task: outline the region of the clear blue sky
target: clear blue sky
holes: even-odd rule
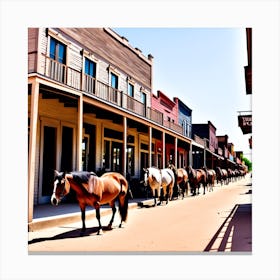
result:
[[[149,53],[154,56],[153,73],[153,92],[160,90],[166,94],[169,98],[178,97],[188,106],[192,109],[193,123],[206,123],[209,119],[217,129],[216,134],[221,135],[228,134],[230,142],[234,143],[235,150],[242,150],[247,158],[251,159],[248,141],[249,135],[243,135],[241,130],[238,126],[237,117],[237,111],[244,111],[251,110],[251,96],[246,95],[245,90],[244,65],[247,65],[246,38],[245,28],[113,28],[119,35],[124,36],[129,40],[130,45],[139,48],[146,57]]]

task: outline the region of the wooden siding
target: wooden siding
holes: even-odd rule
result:
[[[28,28],[28,72],[35,72],[37,67],[37,58],[38,40],[38,29],[36,28]]]
[[[155,109],[164,114],[164,120],[167,121],[168,116],[174,124],[178,124],[178,107],[176,103],[175,103],[171,100],[165,95],[162,92],[158,91],[157,94],[157,96],[153,95],[152,98],[152,108]]]
[[[79,42],[75,39],[57,29],[59,33],[53,31],[47,32],[47,28],[42,28],[36,29],[39,34],[39,42],[38,53],[39,57],[38,61],[37,72],[43,75],[50,76],[50,64],[56,63],[50,60],[48,48],[48,35],[61,40],[67,47],[66,53],[67,57],[66,66],[60,65],[64,68],[67,67],[67,74],[65,78],[67,79],[66,84],[80,90],[84,90],[81,84],[83,69],[83,58],[82,51],[84,47],[83,42]],[[110,62],[108,62],[108,56],[111,46],[103,43],[104,53],[106,53],[107,57],[102,57],[92,51],[88,52],[89,50],[85,49],[88,53],[86,56],[93,59],[97,64],[97,68],[96,77],[98,81],[100,81],[106,85],[110,86],[110,78],[109,71],[117,71],[119,78],[119,91],[121,91],[125,94],[127,94],[128,84],[128,78],[134,80],[135,92],[134,99],[141,101],[141,87],[144,84],[139,82],[142,78],[132,77],[131,73],[124,72],[120,65],[114,65]],[[96,28],[91,31],[100,32],[100,30],[110,38],[119,43],[122,48],[130,51],[130,53],[135,55],[138,60],[144,65],[148,65],[149,71],[144,74],[151,80],[151,64],[138,56],[130,49],[122,44],[102,29],[96,29]],[[149,87],[145,86],[145,91],[147,95],[147,106],[149,107],[151,103]],[[127,62],[127,67],[122,67],[127,69],[135,64],[134,61],[130,61],[128,57]],[[117,53],[111,55],[117,57]],[[82,28],[77,30],[83,30]]]
[[[103,58],[107,60],[112,65],[116,66],[136,80],[137,80],[146,88],[151,91],[151,65],[150,65],[127,47],[107,33],[103,28],[60,28],[59,30],[70,37],[69,40],[72,38],[77,42],[78,42],[88,50],[96,54],[99,58]]]
[[[46,54],[48,49],[48,38],[46,35],[46,28],[44,28],[39,30],[40,37],[39,44],[38,49],[39,47],[38,55],[39,53],[39,64],[37,70],[38,73],[44,74],[46,64],[46,60],[45,56],[41,55],[42,54]]]

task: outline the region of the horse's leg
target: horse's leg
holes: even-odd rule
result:
[[[86,205],[84,204],[80,204],[81,216],[82,223],[82,227],[81,232],[84,233],[86,229],[85,220],[85,213]]]
[[[108,225],[108,228],[109,230],[112,229],[112,225],[114,220],[115,214],[116,213],[115,200],[114,200],[110,202],[110,204],[112,211],[112,216],[110,221]]]
[[[201,194],[200,193],[199,191],[200,187],[200,183],[198,183],[197,186],[197,195]]]
[[[162,190],[159,186],[157,190],[159,201],[159,205],[161,205],[162,204],[163,196],[161,193],[161,189]]]
[[[97,202],[95,202],[94,206],[96,210],[96,217],[98,221],[99,226],[97,234],[98,235],[102,234],[102,227],[100,219],[100,204]]]
[[[155,193],[155,188],[152,189],[152,190],[154,201],[154,206],[153,204],[154,207],[157,206],[157,199]]]
[[[164,187],[162,188],[163,190],[163,199],[166,199],[166,206],[168,203],[168,193],[166,188],[168,187]]]
[[[179,184],[178,188],[179,186],[179,192],[178,199],[180,195],[181,197],[182,195],[182,201],[184,199],[185,187],[185,182],[183,181]]]
[[[171,185],[170,185],[166,188],[168,189],[167,198],[169,195],[169,199],[171,202],[173,194],[173,188],[175,186],[171,187]]]

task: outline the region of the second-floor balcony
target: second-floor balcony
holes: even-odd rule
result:
[[[45,76],[75,89],[82,91],[125,109],[156,122],[161,125],[164,125],[163,118],[163,113],[146,106],[145,104],[139,101],[123,92],[108,85],[100,81],[93,77],[58,62],[59,61],[54,60],[49,57],[45,56],[45,61],[44,74]],[[182,133],[182,131],[174,126],[168,128],[170,128],[178,132]]]

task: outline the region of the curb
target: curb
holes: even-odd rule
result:
[[[81,221],[81,214],[82,213],[78,212],[76,213],[66,214],[54,216],[52,217],[38,218],[33,220],[32,222],[28,223],[28,232],[31,232],[40,230],[53,227],[64,225],[68,223],[73,223]],[[145,201],[136,202],[132,202],[128,204],[128,209],[134,209],[136,208],[145,206],[150,204],[150,201],[153,203],[153,199]],[[94,209],[86,211],[86,220],[96,218],[96,211]],[[100,215],[103,216],[111,214],[112,212],[111,208],[101,208]]]

